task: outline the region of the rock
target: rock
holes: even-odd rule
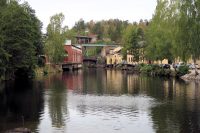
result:
[[[185,75],[180,78],[187,81],[196,80],[200,80],[200,74],[196,75],[195,72],[196,71],[191,71],[191,73]]]

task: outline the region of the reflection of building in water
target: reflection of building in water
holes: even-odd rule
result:
[[[107,84],[107,93],[112,94],[121,94],[122,89],[123,85],[123,79],[124,81],[123,77],[124,79],[122,72],[120,71],[111,70],[107,70],[107,76],[106,74]]]
[[[84,72],[80,71],[69,72],[71,71],[63,73],[62,77],[63,81],[65,84],[68,90],[82,90],[83,88],[83,73]]]
[[[83,89],[82,93],[97,94],[101,94],[105,93],[106,83],[106,71],[103,69],[88,69],[83,72]]]
[[[138,92],[139,90],[139,86],[138,88],[139,84],[139,80],[138,75],[127,75],[127,82],[128,92],[129,94],[133,94],[134,92]]]

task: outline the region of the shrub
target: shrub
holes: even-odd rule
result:
[[[189,71],[189,67],[185,65],[184,66],[180,66],[178,69],[177,76],[182,76],[188,73]]]
[[[148,73],[152,72],[153,68],[152,65],[145,65],[141,67],[140,71],[143,73]]]

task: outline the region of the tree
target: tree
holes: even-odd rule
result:
[[[188,53],[188,55],[192,57],[194,64],[196,64],[196,60],[199,59],[200,55],[200,46],[199,42],[200,38],[200,1],[198,0],[182,0],[180,3],[180,8],[179,10],[180,14],[180,18],[178,23],[179,29],[179,40],[180,44],[179,46],[184,49],[184,54],[183,52],[181,56],[184,60],[185,54],[186,53]],[[196,74],[198,74],[196,69],[195,67]]]
[[[92,33],[97,34],[99,39],[102,39],[103,37],[103,31],[104,33],[103,29],[104,30],[100,22],[97,22],[94,26],[92,30]]]
[[[124,54],[127,54],[127,50],[129,54],[133,55],[133,58],[135,62],[139,62],[141,53],[140,52],[143,47],[143,44],[140,42],[144,41],[142,36],[143,34],[141,33],[143,33],[141,28],[136,27],[138,26],[131,25],[127,27],[124,34],[123,38],[124,50]]]
[[[57,64],[63,61],[65,53],[64,46],[65,41],[66,37],[66,32],[68,28],[65,26],[64,28],[62,25],[64,20],[64,16],[61,12],[60,14],[57,14],[51,17],[50,22],[47,28],[47,39],[45,45],[46,54],[48,55],[49,59],[52,63]]]
[[[77,33],[81,35],[85,35],[86,25],[84,20],[82,19],[81,19],[77,22],[76,22],[74,27],[73,28]]]
[[[169,26],[170,21],[170,17],[168,5],[168,0],[157,0],[157,5],[155,13],[150,23],[146,32],[145,32],[147,43],[147,45],[145,49],[145,54],[147,59],[154,60],[160,60],[167,59],[172,60],[172,58],[173,58],[171,49],[172,47],[171,32],[172,27]]]
[[[2,58],[6,59],[7,65],[5,67],[7,78],[23,77],[25,78],[29,77],[33,74],[33,70],[36,64],[37,58],[37,54],[36,48],[40,38],[37,37],[41,35],[40,26],[38,23],[40,23],[40,22],[35,15],[34,10],[26,3],[19,5],[18,2],[14,1],[9,1],[11,2],[6,4],[6,8],[1,9],[0,18],[0,28],[1,34],[0,32],[1,40],[1,48],[3,52],[5,57]]]

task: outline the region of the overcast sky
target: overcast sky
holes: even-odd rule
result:
[[[64,25],[66,25],[70,28],[81,18],[87,22],[91,20],[96,20],[94,21],[103,20],[113,19],[117,18],[123,20],[129,20],[129,22],[137,21],[137,22],[141,19],[151,19],[155,9],[156,5],[156,0],[21,0],[23,3],[23,1],[27,1],[34,10],[35,8],[36,14],[38,17],[43,23],[44,27],[42,28],[45,30],[48,23],[49,23],[50,17],[51,16],[61,12],[65,15],[65,20]]]

